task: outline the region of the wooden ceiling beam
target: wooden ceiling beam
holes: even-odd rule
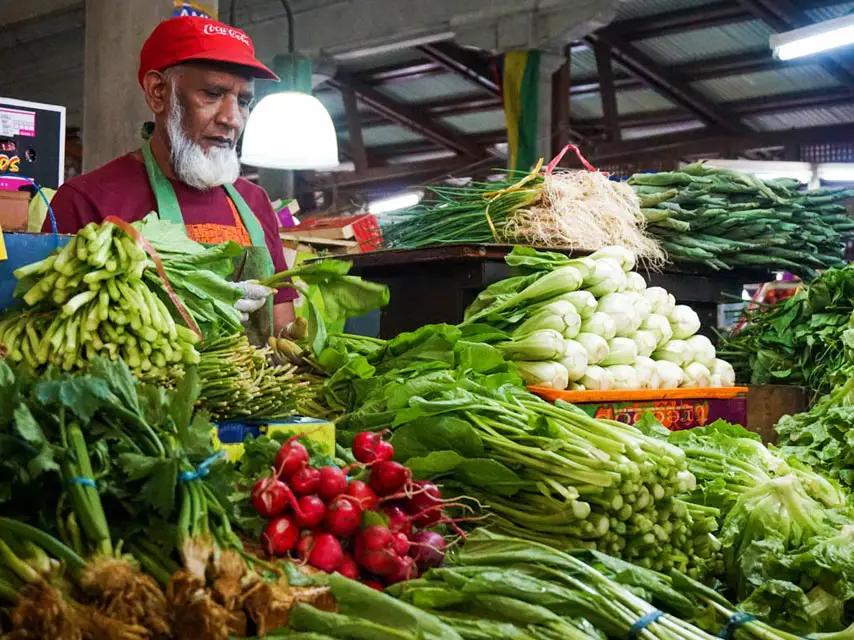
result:
[[[468,136],[447,125],[433,120],[420,108],[396,100],[340,70],[329,82],[341,91],[350,88],[364,105],[388,120],[457,153],[473,158],[482,157],[482,149]]]
[[[490,58],[478,52],[461,46],[452,42],[438,42],[431,44],[424,45],[417,47],[422,53],[449,71],[464,78],[484,90],[494,95],[500,95],[500,89],[490,65]]]
[[[605,28],[586,37],[593,47],[599,43],[610,48],[614,60],[647,85],[671,101],[696,114],[699,119],[708,124],[720,127],[731,132],[744,132],[746,128],[735,115],[730,113],[693,88],[687,80],[641,51],[636,47]]]

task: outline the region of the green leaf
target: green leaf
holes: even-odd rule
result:
[[[100,407],[107,403],[112,403],[116,398],[109,388],[107,382],[103,379],[86,375],[78,377],[51,381],[44,381],[37,384],[34,391],[35,398],[41,405],[63,407],[71,411],[79,418],[85,422],[89,421]]]
[[[38,447],[46,443],[46,439],[41,427],[32,414],[28,406],[21,403],[14,411],[14,421],[16,433],[24,440],[31,445]]]
[[[170,395],[168,411],[175,426],[179,431],[188,427],[191,422],[194,410],[194,406],[200,395],[202,383],[196,366],[186,367],[184,376]]]
[[[418,419],[394,430],[391,440],[397,459],[402,460],[426,456],[433,452],[449,450],[455,452],[464,458],[478,458],[483,456],[484,450],[482,439],[478,432],[468,421],[452,416],[435,416]]]
[[[389,522],[388,517],[380,511],[364,511],[361,522],[361,528],[366,528],[372,526],[387,526]]]
[[[164,517],[170,517],[176,506],[176,489],[178,469],[178,461],[174,459],[158,460],[152,468],[149,480],[144,484],[141,494],[144,500],[151,505]]]
[[[417,479],[432,479],[452,472],[458,468],[466,459],[453,451],[434,451],[423,457],[417,457],[406,459],[405,466],[410,469],[413,475]]]
[[[503,496],[512,496],[526,485],[516,473],[501,463],[490,459],[481,458],[465,461],[457,470],[456,475],[461,481],[479,488],[487,489]]]

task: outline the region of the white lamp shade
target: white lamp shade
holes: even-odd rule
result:
[[[257,167],[294,170],[317,169],[332,169],[339,165],[337,140],[334,125],[328,112],[321,102],[313,96],[301,92],[289,91],[268,95],[261,100],[251,113],[244,133],[241,160],[243,164]]]

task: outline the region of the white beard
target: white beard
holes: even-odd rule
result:
[[[206,150],[189,138],[184,131],[184,109],[174,88],[171,92],[169,111],[167,122],[167,131],[171,147],[170,156],[172,167],[177,177],[181,182],[199,190],[209,190],[227,184],[233,184],[240,175],[240,165],[236,149],[215,147]]]

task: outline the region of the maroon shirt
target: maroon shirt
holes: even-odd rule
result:
[[[95,170],[81,175],[63,184],[52,199],[51,206],[55,214],[58,231],[62,233],[75,233],[91,222],[99,223],[112,214],[131,223],[140,220],[152,211],[157,211],[155,199],[144,164],[134,153],[128,153]],[[236,227],[234,212],[224,189],[218,188],[207,191],[201,191],[171,179],[186,225],[213,224]],[[240,177],[234,185],[260,223],[276,272],[285,271],[287,267],[279,234],[279,223],[266,192],[258,186]],[[273,297],[276,304],[291,301],[297,297],[296,290],[284,287]],[[50,232],[52,228],[49,217],[43,225],[43,232]]]

